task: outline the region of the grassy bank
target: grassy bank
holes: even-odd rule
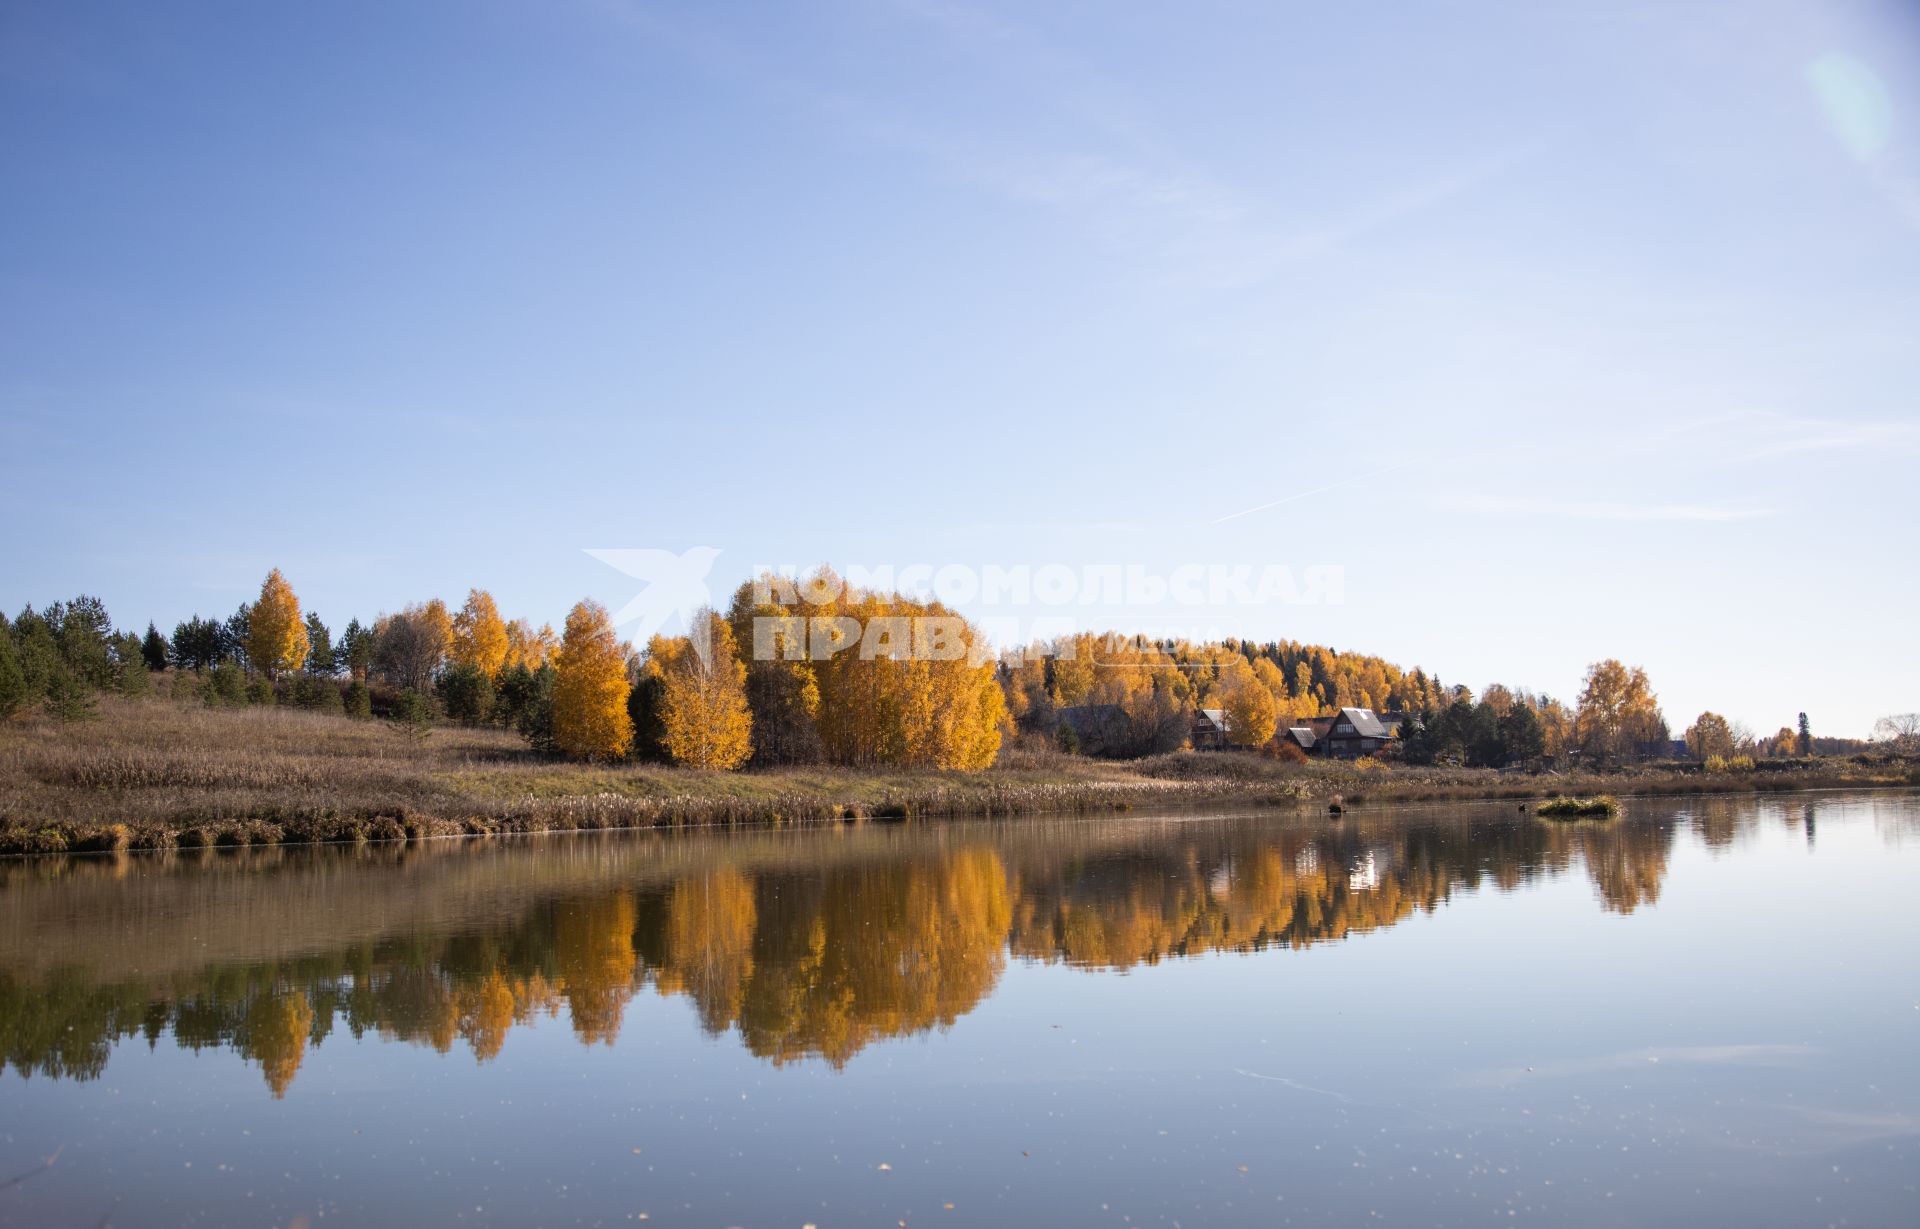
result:
[[[1119,764],[1048,753],[1008,752],[992,770],[970,774],[813,768],[715,774],[645,765],[575,765],[542,759],[511,734],[491,728],[442,727],[414,740],[387,725],[279,708],[210,709],[196,705],[103,698],[95,719],[66,725],[39,716],[0,723],[0,853],[320,841],[416,839],[443,835],[689,825],[1116,811],[1211,805],[1292,806],[1342,795],[1346,803],[1477,798],[1535,799],[1569,795],[1728,792],[1920,783],[1912,762],[1816,761],[1790,771],[1738,774],[1656,771],[1609,774],[1514,775],[1482,770],[1326,763],[1286,764],[1242,753],[1181,753]]]

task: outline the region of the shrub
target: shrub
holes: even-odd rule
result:
[[[236,706],[245,703],[247,695],[247,681],[244,673],[237,664],[230,660],[221,660],[206,675],[203,682],[203,693],[207,703],[216,706]]]
[[[347,686],[343,699],[345,713],[349,718],[368,719],[372,718],[371,693],[370,689],[364,681],[354,680]]]
[[[484,670],[477,666],[465,664],[455,664],[444,670],[435,685],[435,690],[448,718],[470,723],[476,723],[489,719],[495,706],[495,688],[492,680]]]
[[[273,706],[278,700],[272,682],[263,674],[253,679],[247,684],[246,691],[247,702],[258,705]]]
[[[409,689],[401,692],[394,703],[390,719],[395,727],[408,737],[410,741],[418,742],[430,733],[435,714],[432,701],[426,696],[415,690]]]
[[[128,697],[140,697],[149,694],[151,687],[150,673],[143,660],[137,657],[124,662],[121,666],[118,683],[121,694]]]
[[[496,707],[498,719],[508,722],[538,751],[548,754],[554,753],[552,693],[554,670],[549,664],[537,670],[515,667],[503,673]]]
[[[97,852],[125,852],[131,843],[131,831],[126,824],[117,822],[105,825],[75,841],[72,846],[79,850]]]
[[[338,714],[344,710],[340,690],[333,679],[318,675],[304,673],[295,677],[290,687],[290,697],[293,704],[301,709]]]
[[[63,664],[57,663],[48,676],[45,704],[47,713],[60,722],[72,722],[88,719],[94,715],[94,696],[92,687]]]
[[[1590,798],[1562,797],[1550,800],[1541,804],[1537,809],[1537,815],[1556,819],[1613,818],[1619,813],[1619,804],[1613,797],[1603,795]]]

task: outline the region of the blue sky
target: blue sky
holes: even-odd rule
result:
[[[889,0],[797,6],[605,3],[255,5],[9,4],[0,14],[0,414],[10,460],[0,606],[98,592],[123,624],[232,610],[276,564],[330,623],[482,584],[512,613],[556,621],[582,595],[622,607],[636,585],[583,548],[717,548],[716,589],[763,562],[1340,566],[1342,603],[1209,612],[1224,630],[1374,652],[1478,688],[1495,679],[1572,696],[1586,662],[1609,655],[1646,666],[1677,729],[1707,706],[1769,731],[1806,709],[1821,732],[1864,735],[1877,715],[1920,707],[1920,657],[1902,632],[1920,603],[1912,481],[1920,440],[1920,15],[1891,3],[1465,4],[966,5]],[[1091,625],[1151,625],[1138,611],[1087,609]]]

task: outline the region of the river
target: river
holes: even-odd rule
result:
[[[1912,1224],[1920,1215],[1920,797],[1908,792],[1631,800],[1619,821],[1552,824],[1508,804],[1362,808],[1339,819],[1260,813],[604,834],[0,862],[0,1225],[1077,1225],[1484,1224],[1495,1218],[1566,1224]]]

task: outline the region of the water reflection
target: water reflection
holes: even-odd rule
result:
[[[776,1064],[815,1057],[840,1066],[874,1041],[948,1027],[990,995],[1010,956],[1108,971],[1225,950],[1298,949],[1387,927],[1463,892],[1511,889],[1542,877],[1585,872],[1603,909],[1628,914],[1657,902],[1678,827],[1689,822],[1708,846],[1725,847],[1762,822],[1816,831],[1812,805],[1711,799],[1684,808],[1642,807],[1616,824],[1549,824],[1504,807],[1365,816],[1318,824],[1280,818],[1014,822],[676,836],[654,834],[14,864],[0,870],[0,1054],[17,1073],[86,1080],[101,1075],[121,1039],[229,1050],[258,1067],[274,1097],[286,1096],[307,1056],[339,1030],[495,1059],[518,1027],[539,1017],[564,1018],[582,1045],[612,1044],[635,994],[687,999],[709,1034],[735,1034],[750,1052]]]

